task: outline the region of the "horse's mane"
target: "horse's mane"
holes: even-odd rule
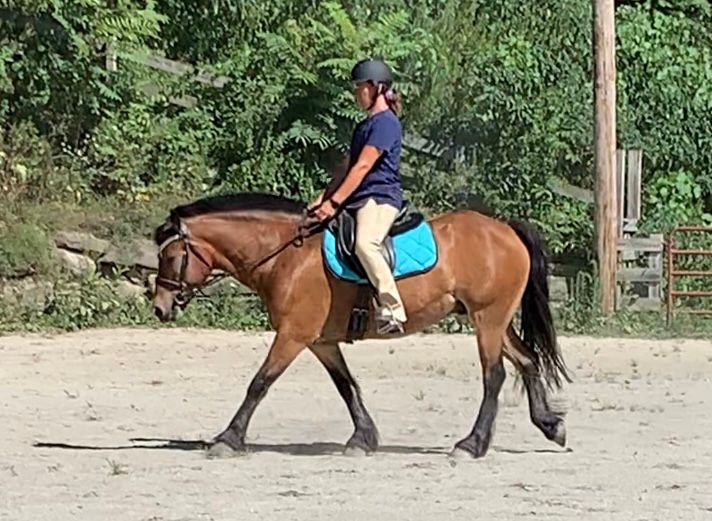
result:
[[[264,193],[238,193],[224,194],[206,197],[174,208],[171,212],[182,218],[192,217],[207,214],[220,212],[257,210],[264,211],[276,211],[296,214],[300,214],[304,208],[304,203],[279,195]]]
[[[171,209],[169,218],[154,231],[154,240],[158,245],[177,232],[178,219],[223,212],[240,211],[269,211],[300,215],[304,211],[305,203],[279,195],[264,193],[247,193],[231,193],[205,197],[192,202],[177,206]]]

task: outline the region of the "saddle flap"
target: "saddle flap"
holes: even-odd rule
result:
[[[329,230],[334,234],[336,241],[336,251],[338,256],[354,271],[358,273],[362,273],[363,269],[355,255],[356,222],[353,213],[344,208],[329,224]]]

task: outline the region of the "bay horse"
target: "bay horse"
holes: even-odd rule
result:
[[[304,234],[305,203],[272,194],[244,193],[209,197],[173,208],[167,220],[154,231],[154,239],[159,248],[159,268],[153,303],[155,315],[162,321],[175,320],[179,310],[185,308],[193,294],[210,279],[213,270],[222,270],[256,292],[263,302],[276,335],[263,362],[249,384],[245,398],[226,429],[209,442],[208,457],[223,457],[245,450],[245,437],[251,417],[270,387],[304,349],[310,350],[325,368],[345,402],[355,428],[344,449],[371,452],[378,449],[378,430],[363,402],[359,386],[347,366],[339,344],[346,340],[347,325],[358,285],[335,277],[325,268],[321,248],[322,233]],[[404,333],[388,334],[388,338],[412,334],[438,322],[450,313],[466,314],[475,328],[483,378],[484,393],[473,428],[467,436],[455,444],[453,451],[474,457],[484,457],[490,444],[499,396],[506,375],[502,358],[507,358],[520,374],[527,393],[531,421],[549,439],[564,447],[567,436],[562,412],[552,409],[546,392],[562,386],[562,377],[570,382],[558,343],[549,304],[548,265],[539,234],[527,223],[500,220],[471,210],[453,210],[428,220],[438,247],[437,264],[427,272],[396,281],[408,315]],[[387,338],[377,332],[373,319],[369,321],[364,338]],[[521,329],[515,331],[514,316],[521,304]]]

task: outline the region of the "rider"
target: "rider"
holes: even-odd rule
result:
[[[400,159],[402,130],[399,118],[400,110],[400,95],[392,88],[393,74],[389,66],[381,59],[364,59],[353,67],[351,74],[355,99],[359,107],[367,111],[369,115],[358,124],[353,133],[347,173],[336,190],[324,201],[324,191],[310,205],[311,210],[321,222],[331,219],[341,207],[355,212],[356,224],[355,252],[376,292],[378,304],[376,316],[379,333],[403,332],[403,324],[408,319],[391,270],[380,251],[381,246],[403,204],[403,197],[400,176]]]

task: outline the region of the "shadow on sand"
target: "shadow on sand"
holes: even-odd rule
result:
[[[42,448],[84,451],[146,450],[204,451],[210,447],[210,443],[204,440],[183,440],[159,438],[131,438],[130,444],[120,445],[92,445],[46,442],[37,442],[32,445],[37,448]],[[314,456],[337,455],[344,454],[344,444],[327,442],[316,442],[314,443],[292,443],[280,444],[248,443],[246,447],[248,453],[256,453],[271,452],[299,456]],[[379,447],[378,452],[390,454],[448,454],[449,449],[442,447],[417,447],[394,445],[384,445]]]
[[[131,438],[129,444],[123,445],[92,445],[46,442],[36,442],[32,445],[37,448],[42,448],[85,451],[147,450],[198,451],[206,451],[210,446],[210,442],[203,440],[185,440],[162,438]],[[339,455],[344,454],[344,445],[340,443],[324,442],[296,443],[275,444],[255,443],[246,445],[246,453],[265,453],[270,452],[298,456],[316,456]],[[447,455],[451,453],[452,447],[429,447],[394,445],[383,445],[378,448],[378,453],[402,455]],[[559,449],[527,449],[523,450],[494,446],[490,449],[495,452],[515,455],[526,454],[564,454],[572,452],[571,448]]]

